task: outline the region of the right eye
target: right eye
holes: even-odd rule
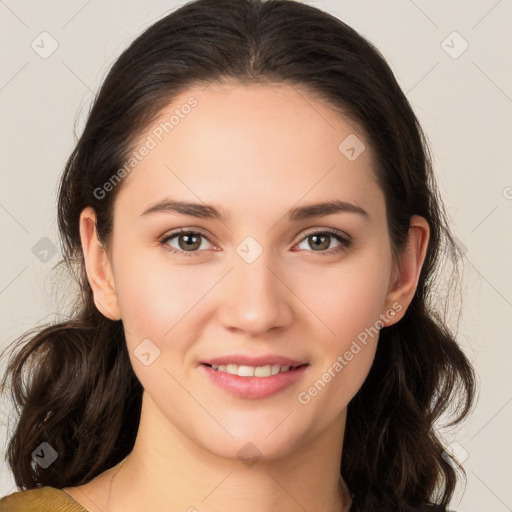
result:
[[[166,249],[174,253],[187,256],[191,256],[195,253],[200,252],[199,250],[203,244],[201,238],[205,239],[209,243],[211,243],[207,236],[199,232],[186,230],[182,229],[168,234],[161,240],[161,244],[165,246]],[[178,247],[173,246],[170,242],[175,240],[177,241]]]

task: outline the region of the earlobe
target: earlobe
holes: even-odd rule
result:
[[[93,292],[94,299],[96,307],[103,315],[112,320],[120,320],[121,314],[117,298],[111,265],[106,250],[99,240],[96,228],[96,216],[94,211],[91,207],[87,207],[81,212],[79,224],[82,248],[88,280]]]
[[[391,325],[399,321],[404,315],[415,294],[426,254],[430,235],[430,230],[428,222],[422,217],[415,215],[411,219],[408,235],[407,245],[403,252],[398,256],[398,263],[394,270],[392,281],[390,283],[390,289],[386,298],[386,308],[398,311],[389,320],[385,322],[385,326]]]

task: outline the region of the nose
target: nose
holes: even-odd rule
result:
[[[293,322],[293,313],[290,301],[293,295],[286,285],[286,278],[276,265],[268,259],[265,250],[255,262],[248,263],[242,259],[235,260],[234,267],[227,277],[220,302],[220,319],[225,328],[254,336],[261,335],[272,329],[284,328]]]

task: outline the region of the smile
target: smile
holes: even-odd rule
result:
[[[277,364],[273,365],[257,366],[251,366],[231,364],[225,365],[208,365],[214,370],[227,373],[231,375],[237,375],[241,377],[268,377],[282,373],[293,371],[300,366],[281,365]]]

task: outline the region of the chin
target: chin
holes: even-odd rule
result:
[[[213,439],[211,433],[203,433],[202,446],[214,455],[231,460],[236,459],[250,467],[260,460],[276,460],[287,456],[297,450],[300,443],[300,435],[294,435],[289,431],[290,425],[286,428],[282,425],[274,427],[274,431],[261,428],[257,423],[253,422],[245,428],[229,429],[234,438],[220,434]]]

